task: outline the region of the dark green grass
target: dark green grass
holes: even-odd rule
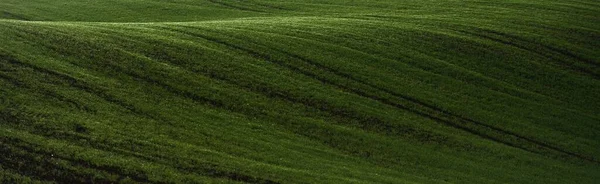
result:
[[[598,3],[591,1],[515,1],[505,2],[469,1],[152,1],[29,1],[3,1],[0,5],[0,44],[0,173],[2,182],[59,182],[63,183],[162,182],[186,183],[205,182],[286,183],[591,183],[600,180],[600,115],[600,68]]]

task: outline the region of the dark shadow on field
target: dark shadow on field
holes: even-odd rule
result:
[[[16,14],[10,12],[4,11],[3,10],[0,18],[13,19],[20,20],[29,21],[30,19],[22,15]]]

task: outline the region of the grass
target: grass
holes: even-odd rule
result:
[[[57,182],[62,183],[195,183],[199,182],[252,183],[594,183],[600,179],[600,125],[600,80],[598,3],[593,1],[403,1],[277,1],[160,1],[156,0],[96,1],[8,1],[0,5],[0,69],[0,181],[11,183]]]

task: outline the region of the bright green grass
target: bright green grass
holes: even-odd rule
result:
[[[278,183],[594,183],[600,180],[600,51],[600,4],[593,1],[371,1],[367,0],[343,1],[193,1],[189,0],[23,1],[0,1],[0,69],[0,182],[59,182],[63,183],[162,182],[185,183],[211,182]]]

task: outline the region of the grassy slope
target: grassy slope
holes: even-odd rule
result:
[[[157,182],[230,181],[257,183],[321,182],[394,183],[400,182],[505,183],[592,183],[599,180],[600,130],[600,68],[598,3],[591,1],[467,1],[278,1],[88,1],[0,1],[0,11],[6,20],[0,20],[0,149],[0,180],[7,181],[113,182],[118,181]]]

